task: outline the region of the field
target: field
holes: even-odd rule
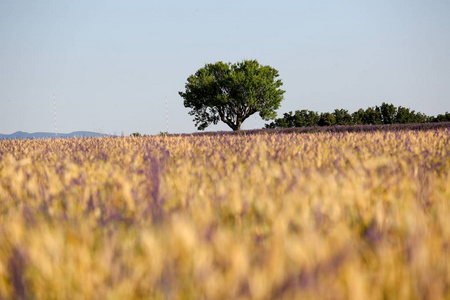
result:
[[[171,136],[0,141],[0,299],[450,299],[450,129],[357,132],[281,133],[274,134]]]

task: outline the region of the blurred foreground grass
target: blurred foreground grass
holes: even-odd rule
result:
[[[450,299],[450,130],[441,129],[426,131],[254,135],[176,136],[0,141],[0,299]]]

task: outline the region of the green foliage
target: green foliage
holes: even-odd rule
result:
[[[377,106],[373,107],[370,107],[366,109],[363,120],[363,124],[375,125],[382,124],[381,109]]]
[[[136,133],[132,133],[130,136],[136,137],[140,137],[142,135],[138,132],[134,132]]]
[[[342,109],[335,109],[335,110],[333,113],[333,114],[335,118],[335,123],[332,125],[346,125],[353,124],[353,120],[351,115],[348,112],[348,110]]]
[[[422,123],[426,121],[428,117],[421,113],[415,113],[415,111],[414,110],[410,111],[410,110],[411,109],[400,106],[397,110],[397,112],[395,116],[395,123],[401,124],[416,123]]]
[[[333,113],[321,113],[320,115],[316,112],[306,110],[284,113],[283,118],[277,118],[272,123],[264,125],[267,128],[280,128],[322,126],[345,125],[369,125],[392,124],[403,124],[435,122],[450,122],[450,115],[447,111],[444,115],[440,114],[436,117],[429,117],[422,113],[400,106],[398,108],[393,105],[383,102],[381,106],[369,107],[365,110],[361,109],[351,114],[346,109],[335,109]]]
[[[429,118],[429,121],[432,122],[450,122],[450,113],[446,112],[445,114],[440,114],[435,117],[433,117]]]
[[[387,104],[384,102],[383,102],[380,109],[381,112],[382,124],[393,124],[395,120],[396,112],[397,109],[396,108],[393,104]]]
[[[331,113],[325,112],[327,113],[321,113],[320,118],[318,124],[320,126],[330,126],[335,124],[336,123],[336,119],[334,115]]]
[[[361,125],[364,124],[364,120],[365,112],[363,109],[359,109],[359,110],[353,113],[352,114],[352,120],[353,124],[357,125]]]
[[[298,110],[294,113],[290,112],[289,113],[285,113],[283,118],[277,118],[274,122],[270,124],[266,124],[266,128],[271,128],[282,127],[286,128],[291,127],[308,127],[317,126],[320,119],[319,113],[313,111],[305,110]]]
[[[263,120],[274,119],[283,97],[285,91],[280,89],[282,82],[276,79],[279,75],[277,70],[269,66],[262,66],[255,60],[245,60],[234,64],[219,62],[212,64],[207,64],[193,75],[188,77],[184,92],[178,92],[184,100],[184,106],[191,109],[189,114],[194,116],[195,125],[199,130],[203,130],[211,124],[217,124],[220,120],[234,130],[239,130],[243,122],[257,111]]]

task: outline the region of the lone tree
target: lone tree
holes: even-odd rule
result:
[[[207,64],[193,75],[189,76],[185,87],[186,91],[178,93],[184,100],[184,106],[191,109],[189,114],[194,116],[195,125],[199,130],[203,130],[211,124],[217,124],[219,120],[225,123],[235,131],[240,129],[243,122],[257,111],[263,120],[274,119],[277,115],[275,110],[279,108],[285,91],[280,89],[282,82],[276,79],[279,75],[277,70],[269,66],[262,66],[255,60],[245,60],[235,64],[219,62],[212,64]]]

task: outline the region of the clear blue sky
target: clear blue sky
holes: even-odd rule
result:
[[[114,134],[138,132],[142,134],[155,134],[166,130],[165,99],[168,99],[170,133],[187,133],[197,131],[178,92],[184,89],[187,77],[206,64],[217,61],[236,62],[245,59],[254,59],[278,69],[286,94],[278,115],[291,110],[306,109],[322,112],[343,108],[351,112],[386,102],[432,115],[450,111],[450,0],[438,0],[308,1],[304,0],[254,1],[95,1],[24,1],[2,0],[0,4],[0,133],[54,131],[53,95],[56,95],[58,132],[85,130]],[[242,125],[244,129],[262,127],[265,122],[253,116]],[[224,124],[207,128],[211,130],[229,130]]]

